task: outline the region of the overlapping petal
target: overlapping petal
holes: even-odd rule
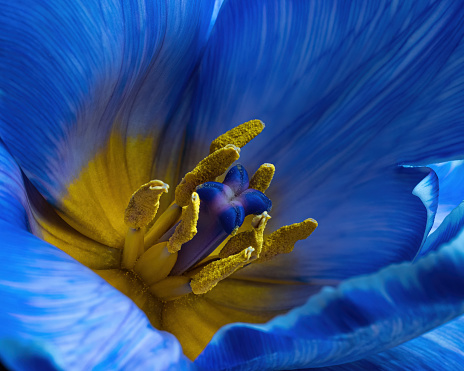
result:
[[[165,124],[176,107],[178,99],[202,49],[211,28],[214,1],[205,1],[198,4],[184,1],[158,2],[138,0],[122,3],[111,0],[94,2],[75,2],[57,1],[52,5],[34,1],[23,1],[0,4],[4,11],[1,15],[2,33],[9,36],[2,43],[1,74],[0,87],[3,93],[0,119],[2,123],[0,133],[26,173],[38,188],[55,206],[59,206],[59,197],[84,165],[106,144],[112,131],[124,137],[151,134],[157,141],[155,148],[164,140],[174,139],[164,132]],[[171,156],[178,148],[180,135],[176,135],[175,140],[166,149]],[[153,165],[154,154],[146,161]]]
[[[136,307],[134,303],[88,269],[55,247],[40,240],[27,231],[25,206],[27,206],[21,172],[2,145],[0,151],[0,200],[2,212],[0,219],[0,238],[2,242],[0,252],[0,290],[2,294],[2,310],[0,314],[0,358],[9,366],[19,369],[28,369],[49,366],[67,370],[92,369],[99,370],[120,368],[137,369],[189,369],[189,364],[182,354],[181,348],[174,336],[154,330],[143,313]]]
[[[316,369],[319,371],[359,371],[367,370],[388,371],[395,371],[399,369],[407,371],[424,370],[456,370],[461,368],[464,361],[463,343],[462,334],[464,330],[464,317],[459,318],[429,333],[382,353],[349,364]]]
[[[315,295],[304,305],[276,318],[264,325],[231,324],[220,330],[196,361],[201,366],[206,368],[220,364],[222,368],[235,370],[258,369],[262,370],[328,366],[349,362],[375,354],[413,338],[451,320],[464,312],[464,275],[462,269],[464,262],[464,232],[462,228],[456,238],[438,251],[414,263],[409,262],[390,266],[377,273],[347,280],[336,288],[327,288]]]
[[[229,1],[222,8],[200,64],[192,81],[194,100],[193,125],[189,130],[193,143],[212,138],[230,126],[256,116],[268,124],[262,135],[243,151],[242,162],[249,168],[258,167],[263,161],[276,164],[275,182],[267,192],[274,203],[273,218],[269,224],[271,228],[312,217],[318,220],[320,226],[307,243],[306,252],[297,252],[288,258],[291,265],[280,260],[279,265],[288,271],[296,263],[298,274],[309,275],[308,265],[328,268],[332,262],[339,262],[336,268],[342,278],[373,271],[386,264],[412,259],[418,251],[428,226],[419,201],[410,193],[421,179],[412,180],[405,170],[401,175],[396,165],[423,162],[435,158],[450,158],[462,155],[463,125],[458,124],[463,113],[459,98],[462,94],[464,72],[457,67],[464,53],[461,46],[463,9],[460,4],[441,2],[383,2],[377,3],[328,1],[296,2],[279,1],[263,2]],[[200,154],[191,147],[192,159]]]

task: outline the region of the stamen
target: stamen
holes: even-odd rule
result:
[[[176,228],[174,233],[169,240],[167,248],[170,253],[174,253],[180,250],[182,245],[183,244],[189,241],[196,235],[197,231],[197,224],[199,215],[200,207],[200,199],[197,193],[193,192],[189,205],[183,207],[181,221]]]
[[[210,148],[210,154],[225,146],[228,144],[232,144],[240,148],[241,148],[254,138],[261,133],[265,126],[260,120],[251,120],[240,125],[228,131],[217,138],[211,143]]]
[[[234,234],[242,224],[246,215],[253,214],[259,214],[271,210],[272,202],[262,192],[252,189],[244,189],[248,182],[248,177],[244,168],[240,166],[228,170],[232,175],[227,174],[225,178],[233,188],[224,183],[212,182],[206,182],[197,187],[196,191],[201,200],[200,214],[197,227],[198,231],[196,236],[185,244],[179,252],[178,259],[170,275],[180,275],[212,253],[230,234]]]
[[[275,171],[275,165],[268,163],[266,163],[261,165],[259,169],[255,172],[250,181],[249,187],[258,190],[262,192],[266,191],[270,185],[274,175]]]
[[[172,203],[169,208],[162,213],[158,218],[153,226],[146,232],[144,242],[146,250],[155,244],[156,244],[161,237],[172,227],[178,222],[181,216],[182,209],[178,204]]]
[[[149,287],[150,292],[161,300],[168,301],[176,299],[184,295],[188,294],[192,292],[192,290],[189,284],[190,278],[182,276],[174,276],[166,278],[152,285]]]
[[[282,227],[268,236],[264,242],[261,254],[256,262],[262,263],[268,261],[278,254],[289,253],[293,250],[294,245],[297,241],[306,239],[316,228],[319,224],[313,219],[309,218],[300,223],[296,223],[291,225]]]
[[[171,254],[167,248],[167,242],[163,242],[149,248],[137,261],[134,267],[134,271],[138,274],[147,285],[151,285],[166,278],[169,274],[177,259],[177,253]]]
[[[263,235],[267,222],[271,217],[266,211],[261,214],[254,217],[252,221],[252,225],[253,229],[239,233],[235,236],[231,237],[219,254],[219,258],[226,258],[232,255],[236,254],[241,251],[248,246],[252,246],[254,249],[254,253],[258,258],[261,251],[263,244]]]
[[[124,269],[132,269],[139,255],[143,254],[144,248],[143,241],[144,237],[144,233],[142,229],[137,229],[129,228],[127,233],[123,250],[122,255],[121,267]]]
[[[208,156],[199,163],[191,172],[187,173],[175,190],[175,198],[177,205],[184,206],[188,205],[191,196],[196,187],[203,183],[212,181],[217,177],[223,174],[231,164],[239,158],[240,149],[234,145],[228,144],[224,147],[219,149]]]
[[[218,284],[217,283],[226,278],[245,265],[256,259],[256,256],[252,256],[254,249],[253,247],[249,247],[238,253],[217,261],[210,263],[194,276],[190,284],[191,287],[194,294],[203,294],[209,291]]]
[[[133,194],[125,211],[124,221],[129,228],[138,229],[144,227],[150,223],[154,218],[159,207],[159,200],[162,194],[168,192],[169,185],[159,180],[153,180],[148,183],[143,185],[135,192]]]

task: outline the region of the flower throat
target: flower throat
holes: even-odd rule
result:
[[[291,252],[295,243],[308,237],[318,225],[313,219],[283,227],[265,237],[264,232],[272,205],[271,201],[264,193],[270,185],[276,168],[271,164],[263,164],[250,179],[244,167],[238,164],[228,171],[222,183],[216,181],[240,157],[240,149],[263,130],[264,124],[258,120],[252,120],[236,127],[211,142],[210,153],[192,171],[186,174],[175,190],[175,200],[155,221],[160,199],[170,186],[159,180],[153,180],[143,185],[133,194],[125,211],[124,221],[128,228],[122,254],[121,269],[134,274],[144,282],[150,293],[162,301],[169,302],[190,294],[197,295],[205,294],[216,286],[219,282],[245,266],[265,262],[279,254]]]

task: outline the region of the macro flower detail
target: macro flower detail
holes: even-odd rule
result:
[[[251,188],[248,173],[239,163],[228,170],[222,183],[213,181],[239,158],[240,148],[261,132],[264,126],[259,120],[252,120],[228,131],[212,142],[210,154],[185,176],[176,188],[176,199],[155,219],[162,195],[168,193],[169,185],[159,180],[153,180],[141,186],[131,197],[124,215],[124,221],[128,229],[121,255],[121,268],[125,274],[110,275],[97,271],[105,279],[130,297],[141,287],[145,287],[145,295],[153,295],[155,299],[164,302],[173,301],[190,294],[198,295],[207,293],[221,281],[245,266],[254,262],[266,261],[279,254],[291,252],[295,243],[308,237],[318,225],[312,218],[300,223],[280,228],[268,237],[263,236],[272,206],[271,200],[261,191]],[[274,173],[273,165],[263,164],[252,177],[252,183],[263,191],[269,187]],[[162,326],[162,320],[157,318],[152,324]],[[255,215],[247,223],[243,225],[247,215]]]
[[[127,1],[101,0],[85,2],[23,0],[18,2],[0,0],[0,204],[3,211],[0,215],[0,361],[13,370],[55,369],[62,370],[277,370],[313,368],[334,371],[376,369],[460,369],[464,363],[462,352],[464,324],[464,210],[461,189],[464,135],[464,26],[464,8],[460,2],[441,0],[408,1],[272,0]]]

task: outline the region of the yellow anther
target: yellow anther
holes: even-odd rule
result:
[[[254,248],[250,246],[237,254],[229,256],[229,257],[215,261],[209,264],[193,277],[190,285],[194,294],[203,294],[209,291],[218,284],[217,283],[226,278],[245,265],[257,258],[253,256]]]
[[[309,218],[300,223],[296,223],[291,225],[282,227],[268,236],[264,242],[262,251],[258,260],[256,261],[261,263],[269,260],[278,254],[289,253],[293,250],[294,244],[299,240],[303,240],[310,236],[311,234],[316,228],[318,224],[314,219]]]
[[[189,204],[192,194],[197,186],[208,181],[214,181],[216,177],[223,174],[233,162],[239,158],[240,149],[237,146],[229,144],[224,147],[219,149],[202,160],[191,172],[187,173],[175,190],[175,197],[176,203],[180,206],[185,206]]]
[[[260,191],[265,192],[271,183],[275,172],[275,165],[268,163],[264,163],[266,164],[261,165],[259,169],[255,172],[250,181],[249,187]]]
[[[140,257],[135,264],[134,270],[147,285],[151,285],[166,278],[175,264],[177,259],[177,253],[172,254],[168,252],[167,246],[167,242],[162,242],[151,247],[144,253]]]
[[[159,200],[162,194],[168,191],[170,185],[158,180],[153,180],[143,185],[135,192],[134,192],[125,211],[124,221],[129,228],[138,229],[144,227],[150,223],[154,218],[159,207]]]
[[[163,280],[156,283],[150,286],[149,289],[151,293],[161,300],[168,301],[176,299],[184,295],[188,294],[192,292],[192,290],[189,284],[190,278],[182,276],[171,276],[173,277],[168,277]]]
[[[217,138],[213,140],[210,146],[210,154],[225,146],[228,144],[233,144],[241,148],[254,138],[261,133],[265,126],[260,120],[251,120],[240,125],[228,131]]]
[[[167,248],[170,253],[174,253],[180,250],[182,245],[183,244],[189,241],[196,235],[197,231],[197,224],[199,215],[200,207],[200,199],[197,193],[193,192],[190,202],[187,206],[183,207],[181,221],[177,226],[175,230],[168,243]]]
[[[126,235],[125,242],[122,254],[121,268],[126,269],[132,269],[138,257],[143,253],[144,247],[143,243],[144,239],[144,233],[142,229],[137,229],[129,228],[129,229]]]
[[[259,256],[263,245],[263,234],[268,220],[271,218],[269,214],[266,211],[261,214],[254,217],[252,221],[252,225],[253,229],[242,232],[230,238],[226,245],[224,247],[219,254],[219,258],[226,258],[232,255],[236,254],[244,249],[249,246],[252,246],[254,249],[254,255]]]

